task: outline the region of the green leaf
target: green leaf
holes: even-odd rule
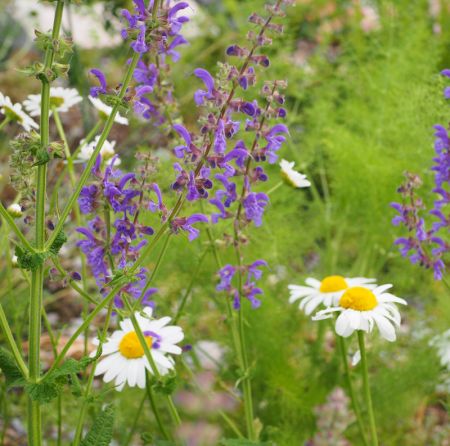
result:
[[[38,267],[42,265],[45,259],[45,255],[42,253],[32,253],[27,250],[23,249],[21,246],[17,245],[15,249],[15,255],[17,256],[18,266],[23,269],[31,271],[35,271]]]
[[[82,441],[80,446],[108,446],[112,439],[114,419],[114,407],[110,405],[104,408],[96,417],[92,426],[90,430]]]
[[[1,347],[0,348],[0,368],[5,376],[7,387],[13,387],[19,385],[23,385],[24,381],[24,378],[20,370],[16,364],[13,355],[7,350]]]
[[[49,252],[53,255],[57,255],[59,251],[63,245],[67,240],[67,237],[63,231],[60,231],[53,242],[49,249]]]
[[[176,375],[172,374],[174,375],[167,375],[156,381],[153,385],[155,392],[166,395],[170,395],[175,391],[177,383],[177,380]]]
[[[92,362],[98,358],[83,357],[79,362],[73,359],[69,359],[38,383],[31,383],[26,385],[25,389],[33,400],[43,404],[48,403],[59,395],[66,384],[70,383],[72,391],[76,394],[81,392],[77,387],[77,383],[75,379],[75,375],[83,370]]]

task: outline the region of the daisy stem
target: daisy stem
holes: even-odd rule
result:
[[[142,347],[144,351],[145,356],[149,363],[153,374],[158,381],[161,378],[161,374],[160,374],[156,364],[141,328],[136,318],[134,309],[129,300],[127,296],[123,295],[122,299],[124,302],[126,307],[130,313],[130,318],[134,329]],[[181,420],[177,410],[170,395],[166,395],[166,399],[170,414],[175,425],[178,426],[181,424]]]
[[[348,365],[347,352],[347,348],[345,340],[342,336],[336,335],[337,340],[345,373],[347,388],[351,401],[352,407],[356,417],[359,430],[362,441],[364,446],[368,446],[366,435],[365,433],[364,426],[358,401],[357,401],[356,397],[352,383],[349,364]]]
[[[77,423],[73,441],[72,446],[78,446],[81,440],[84,422],[89,403],[89,399],[92,389],[95,374],[95,370],[97,365],[97,360],[95,360],[92,365],[91,371],[88,378],[86,385],[82,403]],[[97,357],[100,354],[102,346],[103,341],[107,335],[107,331],[109,327],[110,323],[113,306],[113,300],[111,300],[109,304],[108,309],[99,343],[97,350]]]
[[[39,380],[41,371],[40,366],[41,319],[43,300],[44,272],[44,263],[32,271],[30,293],[29,320],[29,348],[28,363],[30,382],[35,384]],[[45,228],[45,213],[47,178],[47,163],[37,166],[36,183],[35,236],[35,246],[38,251],[44,250],[46,233]],[[47,150],[49,143],[50,82],[45,74],[41,75],[41,99],[40,144],[42,150]],[[28,401],[28,445],[33,446],[38,446],[42,445],[41,414],[40,402],[32,400],[29,396]],[[61,27],[64,1],[58,0],[56,7],[52,31],[52,40],[56,41],[59,37]],[[43,73],[47,72],[52,69],[55,53],[53,45],[46,48]]]
[[[278,182],[274,187],[273,187],[268,191],[265,193],[269,196],[274,192],[280,188],[283,184],[283,181]]]
[[[361,356],[361,367],[363,383],[364,393],[368,413],[370,430],[371,434],[371,446],[378,446],[378,440],[375,420],[369,383],[367,361],[365,345],[364,333],[361,329],[357,331],[358,336],[358,340]]]
[[[52,235],[47,242],[46,248],[50,247],[59,233],[63,228],[66,220],[80,194],[83,187],[91,174],[91,171],[95,163],[96,159],[112,128],[120,106],[119,102],[112,107],[111,113],[108,117],[95,149],[87,163],[85,168],[79,179],[75,190],[64,207],[59,220]],[[123,81],[121,89],[118,96],[119,99],[123,99],[125,95],[140,57],[139,53],[134,52]]]
[[[136,413],[134,417],[134,421],[132,426],[123,444],[123,446],[128,446],[133,438],[133,436],[136,430],[138,422],[142,412],[145,402],[148,396],[144,394],[143,398],[141,400],[140,404]]]
[[[3,128],[12,120],[7,116],[6,115],[4,119],[0,124],[0,131],[4,129]]]
[[[204,260],[210,248],[209,245],[204,251],[201,256],[198,262],[197,266],[195,270],[192,274],[190,282],[184,294],[176,314],[173,320],[173,324],[176,325],[178,322],[183,312],[185,306],[190,295]]]
[[[147,396],[149,401],[157,423],[160,431],[166,440],[172,440],[165,428],[159,413],[155,397],[150,380],[150,376],[147,370],[146,373],[146,390]]]

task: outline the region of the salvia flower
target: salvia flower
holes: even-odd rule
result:
[[[153,375],[154,371],[147,358],[131,320],[127,318],[120,322],[120,329],[115,331],[102,346],[103,359],[100,360],[95,370],[95,376],[103,375],[104,382],[114,382],[116,390],[121,391],[126,384],[133,387],[145,388],[146,380],[146,371]],[[158,319],[153,318],[153,311],[151,307],[146,307],[142,313],[135,312],[135,317],[144,336],[151,355],[159,374],[164,375],[174,368],[174,361],[170,355],[180,355],[183,351],[177,344],[185,338],[181,327],[169,325],[171,318],[165,317]],[[98,345],[99,341],[95,339],[94,344]]]
[[[203,105],[206,98],[207,99],[214,99],[214,91],[215,93],[214,84],[215,86],[214,80],[210,73],[206,70],[201,68],[197,68],[194,72],[195,76],[196,76],[205,83],[206,90],[198,89],[195,93],[194,98],[197,105]]]
[[[263,260],[258,260],[249,265],[244,265],[240,267],[227,264],[218,271],[218,275],[220,280],[216,287],[217,291],[221,291],[226,292],[233,301],[233,308],[239,310],[241,306],[241,298],[245,298],[250,301],[252,308],[257,309],[261,304],[260,300],[257,296],[263,295],[263,290],[257,286],[257,281],[261,279],[262,275],[261,267],[267,267],[267,263]],[[242,274],[245,279],[240,290],[233,284],[233,280],[240,269]]]

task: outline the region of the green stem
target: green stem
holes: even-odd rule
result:
[[[29,375],[28,368],[23,360],[14,338],[3,309],[3,307],[0,303],[0,326],[3,333],[6,339],[7,344],[8,344],[13,355],[17,365],[20,369],[23,375],[27,379]]]
[[[123,444],[123,446],[128,446],[132,440],[137,427],[138,422],[142,412],[147,397],[144,393],[143,399],[142,397],[140,404],[136,413],[134,417],[134,421],[132,426]]]
[[[146,292],[150,286],[154,279],[157,273],[162,262],[162,260],[167,250],[172,233],[170,231],[167,236],[163,246],[158,257],[155,265],[150,276],[142,290],[138,300],[134,303],[133,308],[134,312],[142,303]]]
[[[193,274],[192,274],[190,282],[184,294],[176,314],[173,320],[173,324],[176,325],[182,314],[188,298],[190,295],[193,287],[201,268],[203,262],[208,252],[209,248],[208,246],[204,251],[200,258],[198,262],[197,267]]]
[[[365,345],[364,337],[364,333],[361,329],[357,331],[358,336],[358,340],[361,356],[361,368],[363,383],[364,394],[368,413],[370,430],[371,434],[371,446],[378,446],[378,440],[375,420],[369,383],[367,361]]]
[[[165,428],[159,413],[158,408],[156,402],[155,395],[153,391],[152,386],[150,382],[150,376],[147,370],[146,373],[146,393],[153,412],[159,429],[166,440],[170,440],[171,438]]]
[[[265,193],[268,195],[270,195],[277,190],[283,185],[283,181],[281,181],[278,183],[267,192]]]
[[[95,370],[97,365],[97,361],[93,362],[91,371],[89,375],[87,383],[85,389],[83,400],[79,414],[73,441],[72,446],[78,446],[81,440],[82,433],[83,429],[84,420],[86,415],[89,403],[89,397],[92,390],[93,383],[95,374]],[[111,316],[113,308],[113,301],[111,301],[108,306],[108,310],[100,339],[99,345],[97,349],[97,356],[101,352],[102,346],[102,341],[107,335],[107,331],[110,324]]]
[[[6,115],[4,119],[0,124],[0,131],[4,129],[3,128],[12,120],[7,116]]]
[[[77,284],[67,273],[63,268],[58,259],[57,258],[53,258],[52,260],[54,265],[58,271],[61,275],[64,280],[65,278],[70,287],[76,291],[79,295],[85,299],[86,303],[89,303],[97,305],[99,303],[95,300],[87,293],[80,287]]]
[[[30,244],[16,224],[13,218],[6,209],[3,205],[4,204],[0,203],[0,214],[13,231],[15,233],[26,249],[32,253],[36,251],[35,250],[31,244]]]
[[[365,432],[364,425],[359,404],[356,397],[352,383],[349,364],[348,365],[347,350],[345,340],[342,336],[336,335],[337,340],[339,348],[344,369],[348,393],[350,397],[353,410],[355,414],[361,438],[364,446],[368,446],[367,440]]]
[[[44,270],[44,265],[40,265],[32,272],[30,292],[29,335],[29,354],[28,363],[30,382],[35,383],[40,379],[40,353],[41,319],[43,300]],[[35,236],[35,246],[38,251],[44,250],[45,242],[45,214],[47,171],[47,164],[37,166],[36,185]],[[41,75],[42,86],[41,91],[40,145],[42,150],[47,150],[49,143],[49,119],[50,97],[50,83],[46,75]],[[30,446],[40,446],[42,442],[41,421],[41,411],[39,402],[28,398],[28,442]],[[52,40],[56,41],[59,37],[62,20],[64,1],[58,0],[56,7],[52,32]],[[52,69],[54,58],[54,47],[50,46],[46,49],[43,74]]]
[[[123,283],[118,283],[108,294],[102,301],[98,303],[96,307],[86,318],[83,322],[72,335],[66,343],[64,347],[58,355],[54,362],[48,371],[43,375],[42,380],[54,371],[60,364],[64,359],[68,351],[73,344],[81,334],[85,331],[86,327],[90,325],[95,318],[111,301],[114,297],[124,285]]]
[[[111,113],[108,117],[95,149],[88,162],[78,182],[75,190],[69,199],[61,214],[60,218],[51,237],[49,239],[46,245],[47,248],[51,246],[57,236],[62,229],[68,216],[76,202],[83,187],[91,174],[92,167],[94,166],[96,159],[113,126],[115,118],[121,105],[118,103],[113,106]],[[133,74],[140,57],[140,54],[134,52],[130,65],[129,65],[118,96],[119,100],[124,98],[127,89],[132,79]]]

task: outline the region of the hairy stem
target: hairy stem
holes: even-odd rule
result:
[[[41,317],[43,302],[44,268],[43,263],[33,271],[31,277],[29,319],[29,354],[28,363],[30,381],[36,383],[40,377],[40,348],[41,326]],[[46,198],[47,164],[37,166],[36,185],[35,236],[35,246],[38,251],[44,250],[45,244],[45,210]],[[46,76],[41,76],[41,99],[40,144],[42,150],[47,150],[49,142],[50,81]],[[42,442],[41,421],[41,411],[39,402],[28,398],[28,442],[30,446],[40,446]],[[53,42],[58,39],[61,26],[64,1],[58,0],[55,12],[52,34]],[[44,73],[52,68],[54,57],[54,46],[49,46],[46,51],[44,62]]]

